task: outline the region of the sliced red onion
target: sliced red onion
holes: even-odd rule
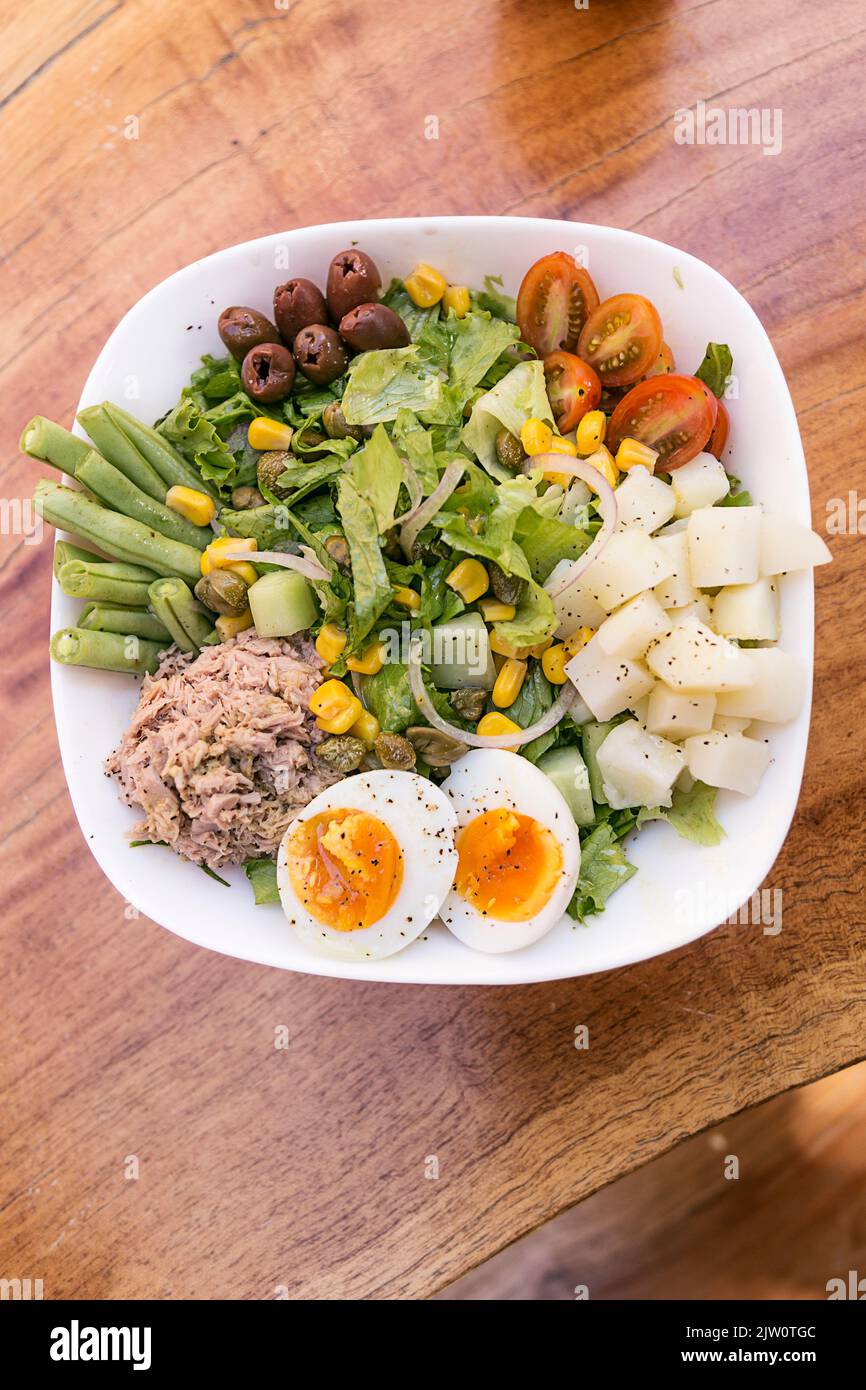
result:
[[[617,525],[618,509],[614,491],[605,477],[586,460],[555,453],[533,455],[527,463],[533,471],[538,468],[552,472],[566,473],[579,478],[598,494],[602,526],[586,549],[553,586],[544,586],[551,598],[559,598],[576,583],[605,548]]]
[[[302,546],[300,555],[274,551],[232,551],[227,548],[221,552],[221,557],[233,561],[247,561],[284,567],[297,572],[312,580],[318,581],[331,579],[330,573],[321,563],[309,547]]]
[[[530,742],[556,726],[568,711],[577,693],[569,681],[562,687],[559,697],[546,713],[528,728],[503,735],[481,735],[464,730],[442,718],[436,709],[423,681],[421,662],[420,645],[414,641],[410,644],[408,666],[411,693],[420,711],[431,726],[466,745],[477,748],[512,749]]]
[[[400,544],[407,559],[411,559],[412,548],[419,533],[436,514],[455,490],[463,474],[467,460],[454,459],[448,464],[437,486],[429,497],[420,502],[400,518]]]

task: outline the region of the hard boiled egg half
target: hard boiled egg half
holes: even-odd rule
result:
[[[580,864],[579,833],[564,798],[548,777],[524,758],[506,750],[477,749],[460,758],[441,787],[457,816],[456,846],[458,861],[453,887],[442,908],[441,918],[456,937],[475,950],[493,953],[515,950],[535,942],[561,920],[575,888]]]
[[[354,775],[325,790],[306,806],[283,837],[278,856],[277,875],[282,905],[291,928],[305,946],[314,951],[353,961],[382,958],[398,951],[416,939],[439,912],[453,882],[458,861],[454,843],[456,816],[449,799],[429,779],[404,771],[377,770]]]

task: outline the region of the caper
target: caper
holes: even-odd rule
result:
[[[351,573],[351,562],[348,544],[344,536],[337,534],[330,536],[325,540],[324,545],[326,550],[342,573],[347,574]]]
[[[278,479],[285,472],[289,462],[292,458],[287,451],[276,450],[263,453],[257,461],[257,480],[261,489],[265,492],[270,492],[281,500],[290,495],[291,489],[287,489],[278,485]]]
[[[487,562],[487,568],[491,587],[496,598],[503,602],[517,607],[521,602],[525,594],[527,586],[526,580],[513,574],[507,574],[494,562]]]
[[[394,770],[410,770],[414,768],[416,763],[416,755],[415,750],[407,738],[395,733],[382,732],[376,737],[374,745],[375,752],[383,768]]]
[[[235,616],[244,612],[248,606],[248,586],[240,576],[226,569],[214,569],[207,575],[202,577],[195,586],[195,595],[208,609],[227,616]]]
[[[366,756],[367,748],[363,741],[351,735],[342,735],[326,739],[316,747],[316,755],[336,771],[345,774],[357,771]]]
[[[243,485],[234,489],[231,496],[232,507],[237,510],[246,510],[263,505],[265,499],[256,487]]]
[[[359,441],[363,439],[364,435],[362,427],[349,425],[346,421],[341,408],[341,402],[335,400],[325,407],[322,417],[322,423],[329,438],[336,439],[352,438]]]
[[[477,723],[482,716],[487,701],[488,693],[485,689],[468,687],[454,690],[449,698],[452,709],[460,718],[469,723]]]
[[[511,472],[517,473],[521,468],[527,456],[520,439],[504,427],[496,434],[495,445],[495,450],[497,458],[500,464]]]
[[[458,740],[436,729],[426,726],[414,726],[407,729],[406,734],[416,752],[427,765],[434,768],[448,766],[467,751],[467,746]]]

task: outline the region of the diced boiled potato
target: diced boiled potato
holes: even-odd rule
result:
[[[832,560],[832,553],[821,537],[809,528],[800,523],[775,514],[764,514],[761,527],[760,548],[760,575],[772,576],[826,563]]]
[[[603,722],[633,705],[652,689],[653,678],[642,663],[609,656],[601,649],[597,635],[566,664],[565,671],[598,722]]]
[[[673,488],[661,479],[654,477],[644,466],[636,466],[630,470],[616,491],[619,527],[635,527],[646,532],[654,531],[669,521],[674,514],[675,498]]]
[[[680,531],[675,532],[669,527],[665,533],[655,538],[656,543],[674,569],[671,574],[655,586],[654,593],[660,604],[666,609],[674,609],[688,604],[697,596],[697,592],[691,580],[688,543],[685,523]]]
[[[709,785],[751,795],[756,792],[770,760],[770,752],[766,743],[747,738],[739,733],[729,733],[713,730],[687,739],[684,744],[688,769],[695,778]]]
[[[713,629],[722,635],[745,640],[778,640],[781,630],[778,588],[774,580],[764,577],[750,584],[723,587],[713,601]]]
[[[559,622],[556,634],[559,637],[567,637],[583,626],[597,628],[606,616],[606,611],[588,590],[582,582],[578,582],[561,595],[554,595],[553,603]],[[550,575],[545,586],[551,592],[573,562],[566,559],[559,562]]]
[[[605,620],[598,629],[598,642],[603,651],[610,656],[636,658],[644,655],[651,641],[665,633],[669,627],[668,617],[651,591],[645,591],[630,600]]]
[[[695,590],[695,598],[683,607],[671,609],[668,613],[669,625],[671,627],[683,622],[700,622],[709,627],[714,627],[710,603],[704,595]]]
[[[680,622],[648,648],[646,660],[651,671],[671,688],[704,692],[738,690],[756,680],[748,660],[749,653],[714,633],[703,623],[694,618]]]
[[[664,552],[648,534],[633,528],[613,534],[597,560],[593,562],[582,578],[583,584],[607,612],[611,612],[644,589],[652,588],[673,573],[673,565]]]
[[[761,507],[753,506],[734,508],[707,507],[691,512],[687,531],[692,584],[699,588],[751,583],[758,578],[761,534]]]
[[[748,719],[727,715],[722,715],[716,714],[713,723],[713,728],[721,732],[730,733],[745,733],[750,726],[752,721]]]
[[[695,510],[711,506],[727,494],[730,486],[728,477],[721,462],[711,454],[703,452],[672,474],[672,485],[675,496],[675,516],[679,518],[686,517]]]
[[[647,714],[652,691],[650,694],[642,696],[639,700],[635,701],[630,708],[635,718],[642,728],[646,728],[647,724]],[[568,714],[572,714],[571,707]]]
[[[597,754],[598,766],[602,776],[605,797],[613,810],[635,806],[671,806],[671,788],[686,764],[683,750],[667,740],[646,732],[636,720],[627,720],[614,727],[599,747]]]
[[[648,697],[646,727],[650,733],[671,739],[681,740],[709,730],[712,726],[717,697],[711,693],[700,694],[692,691],[675,691],[658,682]]]
[[[789,721],[799,713],[805,697],[806,680],[804,670],[796,659],[779,648],[757,648],[741,651],[749,666],[752,678],[747,688],[732,690],[719,696],[717,707],[718,714],[777,723]]]

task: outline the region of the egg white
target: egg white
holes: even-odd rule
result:
[[[437,915],[451,887],[458,862],[454,842],[456,816],[448,799],[431,780],[406,771],[376,770],[350,776],[316,796],[296,818],[280,845],[277,863],[277,877],[282,905],[291,929],[305,947],[317,953],[352,961],[381,958],[396,953],[414,941]],[[299,823],[329,810],[344,808],[366,812],[384,822],[398,843],[403,857],[403,876],[398,895],[386,913],[373,925],[349,931],[338,931],[316,920],[297,898],[289,878],[286,854],[287,840]]]
[[[562,876],[544,907],[532,918],[517,923],[482,914],[452,887],[440,914],[447,928],[468,947],[491,954],[517,950],[538,940],[560,921],[574,892],[580,865],[579,833],[565,799],[547,776],[527,760],[506,750],[479,749],[470,751],[456,763],[442,787],[456,813],[458,831],[487,810],[504,807],[535,819],[555,836],[562,853]]]

